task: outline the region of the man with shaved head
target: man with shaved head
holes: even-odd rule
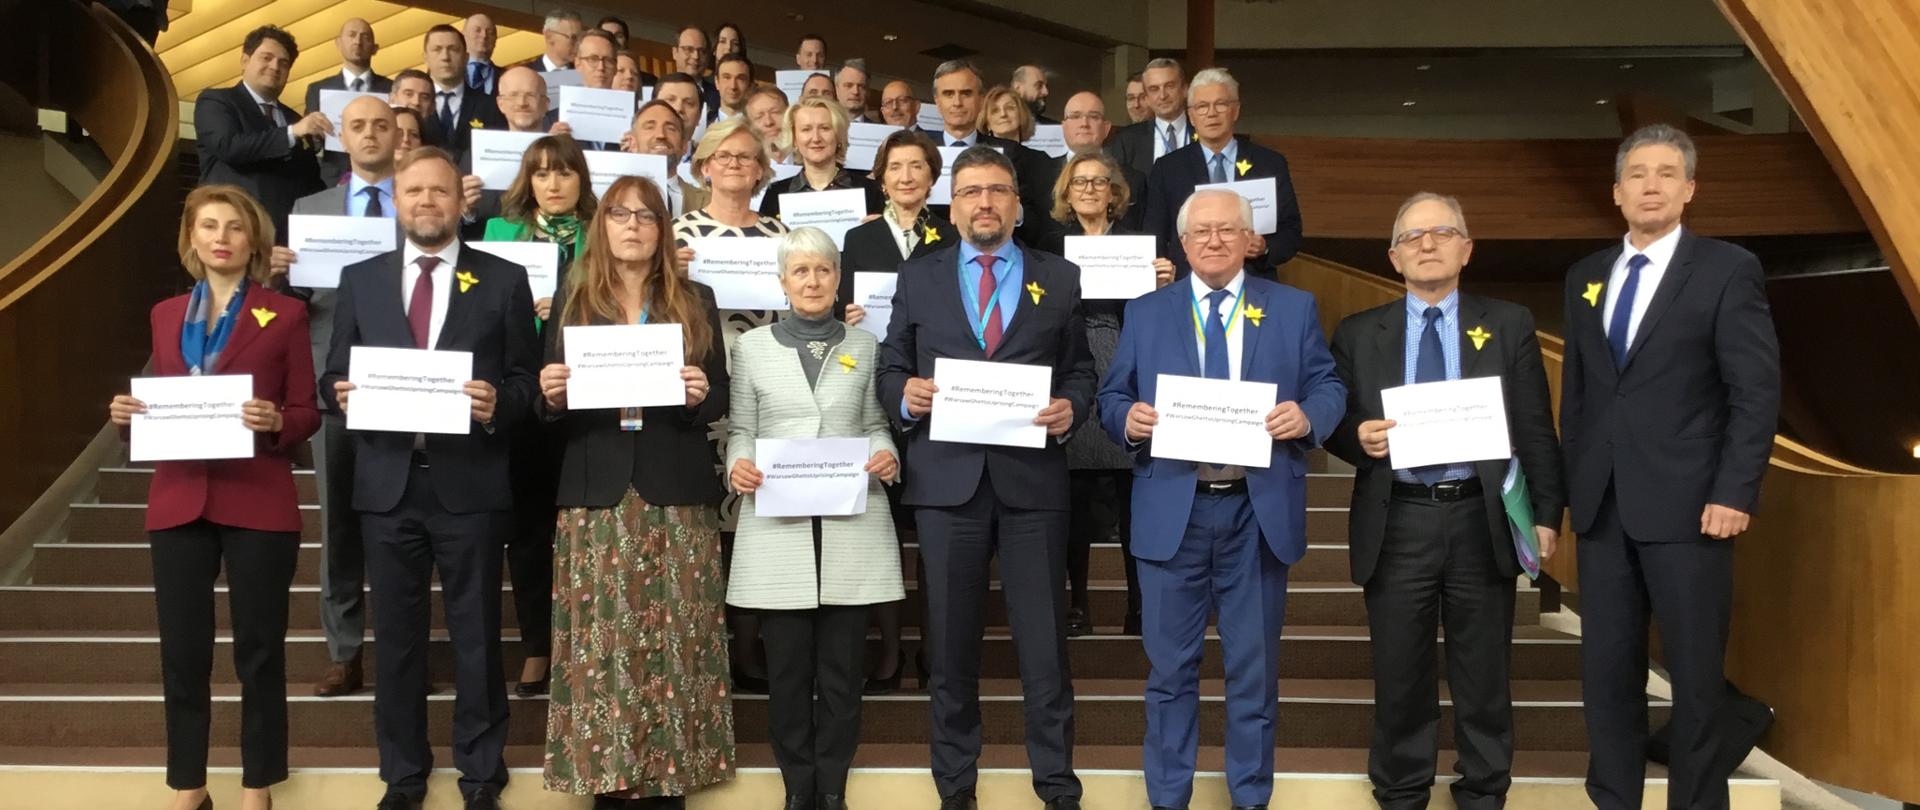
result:
[[[489,94],[496,93],[500,70],[491,57],[497,41],[497,27],[486,14],[474,14],[464,21],[462,29],[468,51],[467,86]]]
[[[909,83],[901,80],[895,80],[888,83],[883,89],[881,100],[881,120],[888,125],[906,127],[917,127],[917,120],[920,103]]]
[[[310,114],[320,110],[320,94],[322,90],[337,90],[353,92],[390,93],[391,80],[373,73],[370,62],[379,49],[371,25],[364,19],[356,18],[345,20],[334,42],[342,59],[341,71],[308,84],[305,96],[305,112]],[[320,166],[321,177],[327,186],[333,186],[347,170],[348,161],[344,153],[328,152],[322,155]]]

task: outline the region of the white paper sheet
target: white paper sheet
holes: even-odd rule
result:
[[[1048,366],[936,358],[933,378],[938,390],[933,397],[930,440],[1039,448],[1047,441],[1045,428],[1033,421],[1050,402],[1052,371]]]
[[[1492,376],[1402,386],[1382,390],[1383,417],[1398,423],[1387,432],[1392,469],[1510,458],[1511,450],[1501,378]]]
[[[549,99],[557,99],[562,88],[571,86],[575,87],[584,86],[584,77],[575,69],[564,69],[553,71],[545,71],[540,74],[547,86],[548,95]]]
[[[940,133],[944,130],[945,122],[935,101],[921,100],[918,109],[916,120],[916,127],[931,133]],[[944,136],[935,136],[936,143],[944,141]]]
[[[790,69],[775,71],[775,82],[777,88],[786,93],[789,105],[801,99],[801,92],[808,77],[816,74],[831,76],[823,70]]]
[[[1274,440],[1265,430],[1265,419],[1276,403],[1276,384],[1160,374],[1156,378],[1156,398],[1152,405],[1160,418],[1152,433],[1151,451],[1152,457],[1259,468],[1269,467]]]
[[[318,95],[319,109],[330,121],[335,131],[334,135],[325,136],[325,149],[330,152],[346,152],[345,148],[338,136],[344,132],[343,123],[344,108],[354,99],[363,96],[385,97],[375,93],[344,90],[322,89]]]
[[[682,327],[677,324],[642,324],[636,325],[564,326],[563,343],[570,374],[567,384],[567,408],[577,410],[685,404],[686,394],[680,371],[685,364]]]
[[[1064,138],[1063,124],[1040,124],[1035,127],[1034,135],[1022,145],[1043,152],[1056,159],[1065,157],[1069,151]]]
[[[473,378],[472,352],[464,351],[439,351],[363,346],[352,346],[349,359],[349,379],[356,387],[348,396],[347,429],[415,433],[468,434],[472,426],[471,399],[464,391],[464,384]]]
[[[560,249],[557,244],[541,241],[474,241],[466,245],[522,266],[526,269],[530,291],[534,300],[552,297],[556,291],[560,275],[559,260]]]
[[[202,376],[132,378],[129,393],[145,404],[148,412],[131,417],[129,459],[133,462],[249,458],[254,456],[256,434],[244,426],[241,406],[253,397],[252,375],[212,375]]]
[[[1110,235],[1106,236],[1068,236],[1064,238],[1063,257],[1080,267],[1081,299],[1086,300],[1131,299],[1156,290],[1156,282],[1153,264],[1156,251],[1156,238],[1149,235]]]
[[[668,167],[666,155],[640,154],[613,151],[587,150],[585,154],[591,175],[590,181],[592,189],[597,196],[603,195],[619,177],[630,175],[645,177],[653,181],[664,197],[666,193],[666,185],[671,176]]]
[[[1220,183],[1210,183],[1196,186],[1194,191],[1221,189],[1233,191],[1247,199],[1252,206],[1254,221],[1254,232],[1261,234],[1271,234],[1277,230],[1277,178],[1266,177]]]
[[[856,122],[849,125],[848,144],[844,165],[846,169],[857,171],[868,171],[874,168],[874,164],[879,146],[889,135],[904,128],[885,124],[865,123]]]
[[[341,215],[308,215],[292,214],[288,221],[288,247],[295,252],[297,260],[290,268],[288,283],[294,286],[310,288],[336,288],[339,284],[340,271],[346,266],[396,249],[398,236],[395,219],[380,217],[353,217]]]
[[[568,124],[575,139],[617,144],[630,129],[636,108],[635,93],[631,91],[570,86],[560,88],[557,119]]]
[[[952,171],[953,161],[969,147],[947,146],[940,146],[941,162],[941,173],[929,193],[928,204],[947,205],[952,202]],[[991,148],[1004,153],[1004,149],[996,146]]]
[[[821,439],[755,439],[754,463],[764,476],[762,484],[752,496],[754,514],[761,517],[845,516],[865,513],[870,474],[864,468],[871,456],[868,438],[825,438]]]
[[[473,174],[482,178],[484,189],[504,191],[510,187],[518,172],[524,153],[532,143],[546,134],[538,132],[514,132],[486,129],[478,129],[471,132],[471,162]]]
[[[789,304],[780,283],[777,257],[778,239],[765,237],[697,237],[687,241],[696,255],[688,270],[692,279],[709,285],[715,293],[717,306],[723,309],[758,310],[785,310]]]
[[[878,338],[885,340],[893,306],[892,302],[897,282],[897,273],[887,272],[855,272],[853,302],[864,309],[863,319],[855,327],[873,333]]]
[[[819,228],[832,238],[836,247],[844,248],[845,233],[859,224],[869,213],[866,208],[866,196],[864,190],[856,188],[820,191],[783,193],[779,199],[782,222],[791,229],[809,226]]]

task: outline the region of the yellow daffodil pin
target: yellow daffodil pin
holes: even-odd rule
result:
[[[1597,307],[1604,284],[1603,282],[1596,281],[1588,283],[1585,293],[1581,296],[1589,303],[1591,307]]]
[[[931,244],[941,241],[940,234],[933,226],[929,225],[924,227],[924,243]]]
[[[838,362],[843,368],[843,373],[851,373],[856,367],[857,361],[851,354],[843,353],[838,356]]]
[[[1465,334],[1473,341],[1474,348],[1478,351],[1482,349],[1485,343],[1493,335],[1481,326],[1477,326]]]
[[[484,123],[480,118],[476,117],[468,121],[469,128],[478,129],[484,128]]]
[[[478,284],[478,279],[467,271],[460,271],[454,276],[459,283],[461,292],[466,293],[472,287]]]
[[[1026,285],[1025,289],[1029,293],[1034,304],[1039,304],[1046,291],[1035,282],[1031,282]]]
[[[1252,165],[1248,160],[1242,159],[1235,164],[1238,171],[1238,176],[1245,176],[1250,170]]]
[[[256,318],[258,325],[262,328],[266,327],[277,315],[277,313],[265,307],[257,307],[250,310],[251,314]]]
[[[1241,311],[1242,316],[1254,326],[1258,327],[1264,317],[1264,312],[1262,308],[1250,305],[1243,304]]]

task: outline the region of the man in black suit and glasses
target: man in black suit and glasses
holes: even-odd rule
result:
[[[1695,190],[1696,149],[1688,135],[1668,125],[1653,125],[1634,132],[1618,148],[1613,196],[1630,229],[1622,241],[1573,265],[1566,284],[1566,341],[1560,421],[1567,463],[1572,530],[1579,535],[1584,700],[1590,751],[1587,793],[1600,810],[1640,807],[1646,763],[1648,624],[1657,621],[1673,692],[1669,808],[1727,808],[1729,774],[1713,766],[1719,743],[1714,724],[1726,698],[1723,665],[1732,605],[1733,539],[1748,528],[1776,432],[1780,385],[1778,349],[1759,260],[1741,247],[1695,235],[1680,223]]]
[[[337,294],[332,344],[320,386],[335,409],[345,412],[351,406],[350,357],[355,345],[472,352],[473,379],[463,385],[472,402],[470,431],[464,435],[354,431],[355,511],[360,513],[378,649],[374,714],[382,780],[389,786],[377,810],[414,810],[424,801],[433,759],[427,736],[429,618],[433,576],[437,570],[454,659],[453,753],[467,810],[495,810],[508,775],[503,757],[508,716],[500,643],[502,549],[510,523],[509,432],[532,413],[539,355],[531,295],[523,268],[461,244],[456,233],[463,200],[456,162],[441,148],[419,147],[400,160],[394,180],[395,209],[405,240],[401,249],[344,268]]]
[[[302,117],[279,100],[299,51],[293,37],[281,29],[270,25],[254,29],[243,39],[242,80],[232,87],[203,90],[196,101],[194,115],[202,185],[223,183],[241,186],[254,196],[273,218],[278,240],[284,243],[288,216],[296,200],[322,188],[316,157],[325,136],[334,130],[330,122],[316,111]]]
[[[1386,810],[1420,810],[1428,805],[1434,780],[1441,712],[1434,640],[1443,618],[1459,777],[1449,788],[1461,810],[1494,810],[1503,806],[1510,785],[1514,741],[1509,673],[1516,581],[1522,570],[1501,497],[1510,459],[1394,469],[1390,453],[1391,421],[1384,419],[1381,391],[1409,384],[1494,376],[1501,379],[1512,457],[1528,480],[1532,521],[1526,528],[1543,557],[1553,554],[1564,501],[1560,451],[1533,315],[1520,305],[1463,293],[1458,284],[1473,247],[1462,208],[1452,197],[1423,192],[1406,200],[1395,219],[1387,254],[1405,282],[1407,295],[1345,319],[1335,331],[1331,352],[1349,394],[1345,418],[1326,443],[1332,452],[1356,467],[1349,533],[1353,580],[1364,588],[1370,628],[1376,700],[1369,768],[1376,801]]]
[[[1011,237],[1018,205],[1016,173],[1007,155],[978,145],[960,154],[953,169],[954,218],[961,242],[903,264],[878,373],[880,402],[907,438],[904,503],[916,507],[928,600],[932,769],[943,810],[974,810],[981,728],[978,681],[990,558],[999,556],[1002,589],[1017,654],[1025,703],[1026,739],[1035,790],[1048,810],[1079,810],[1082,788],[1072,768],[1073,695],[1065,642],[1065,582],[1069,491],[1065,446],[1071,431],[1090,414],[1094,389],[1093,363],[1079,309],[1079,267],[1057,256],[1034,250]],[[1038,449],[931,440],[935,360],[941,357],[1049,366],[1052,370],[1051,403],[1034,416],[1049,436]]]

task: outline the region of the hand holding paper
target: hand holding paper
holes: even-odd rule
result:
[[[1408,385],[1382,390],[1383,415],[1396,423],[1390,432],[1390,464],[1396,469],[1510,458],[1511,448],[1500,377],[1483,377]]]
[[[1048,429],[1060,419],[1056,410],[1045,426],[1035,416],[1050,408],[1064,408],[1067,425],[1072,417],[1070,405],[1051,406],[1052,371],[1048,366],[938,358],[935,362],[935,378],[943,381],[933,395],[931,406],[941,412],[931,425],[931,440],[1037,448],[1045,446]]]
[[[150,461],[249,458],[254,454],[255,435],[244,422],[244,404],[252,399],[252,375],[216,375],[206,376],[138,378],[131,380],[131,395],[124,398],[140,405],[133,410],[130,403],[115,400],[119,410],[129,412],[130,461]]]

